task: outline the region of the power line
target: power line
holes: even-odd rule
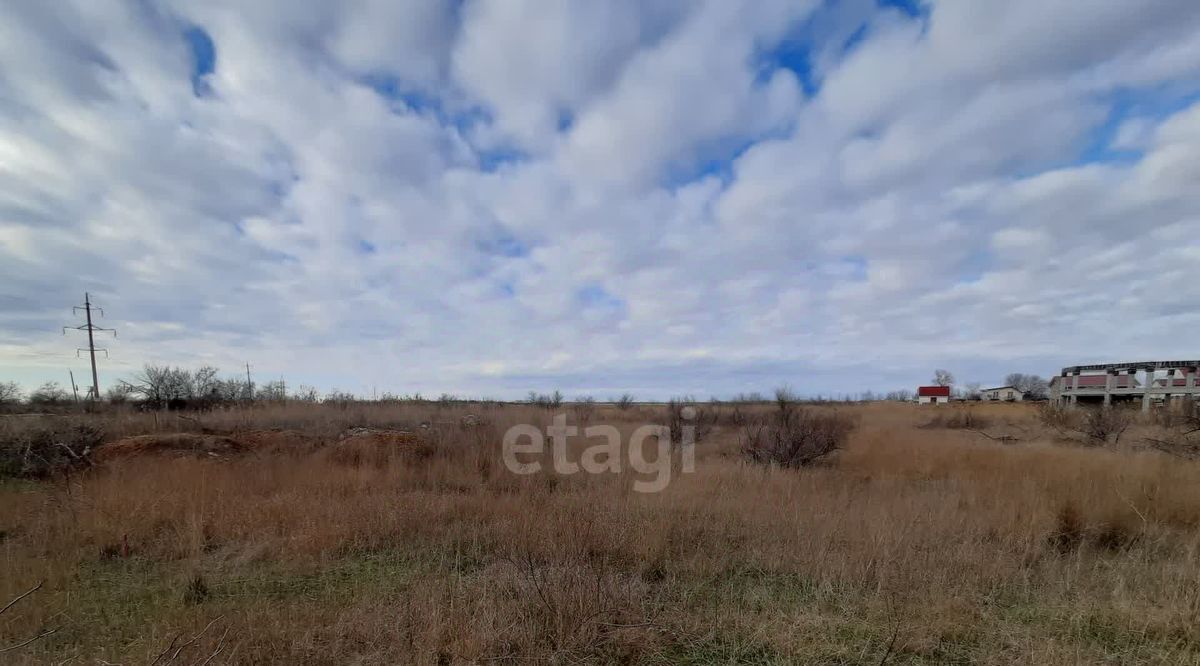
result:
[[[93,324],[92,315],[93,310],[98,311],[103,318],[103,310],[90,303],[90,294],[85,292],[85,305],[73,307],[73,315],[82,309],[85,313],[86,319],[86,324],[76,327],[63,327],[64,336],[68,330],[79,330],[86,331],[88,336],[88,348],[77,348],[77,356],[84,351],[88,351],[90,357],[93,382],[90,392],[92,400],[97,400],[99,396],[98,373],[97,374],[96,355],[97,351],[103,352],[107,358],[109,352],[105,349],[96,349],[94,341],[94,331],[111,331],[116,338],[116,329],[99,327]]]

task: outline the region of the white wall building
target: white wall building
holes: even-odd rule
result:
[[[1026,394],[1012,386],[1001,386],[1003,387],[988,388],[981,391],[981,400],[988,401],[1010,401],[1008,402],[1022,401]]]

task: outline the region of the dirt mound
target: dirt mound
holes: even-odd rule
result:
[[[421,460],[433,456],[434,446],[416,434],[408,431],[365,428],[353,428],[343,433],[337,444],[329,449],[329,458],[331,462],[353,466],[372,465],[378,467],[386,466],[393,459],[407,461]]]
[[[320,447],[321,443],[317,437],[297,430],[251,430],[232,433],[230,437],[238,442],[248,449],[263,453],[299,453],[310,452]]]
[[[163,454],[181,456],[210,457],[224,457],[244,451],[246,447],[240,442],[227,436],[187,433],[170,433],[133,436],[101,445],[93,452],[93,459],[100,462],[110,460],[145,455]]]

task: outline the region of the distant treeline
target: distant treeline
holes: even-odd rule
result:
[[[589,394],[568,399],[559,389],[545,394],[531,390],[524,400],[512,401],[464,397],[444,393],[435,398],[427,398],[418,393],[407,395],[387,392],[366,397],[335,389],[324,393],[311,386],[301,384],[290,389],[282,379],[258,384],[239,376],[222,376],[216,367],[206,365],[193,370],[174,366],[148,364],[136,373],[115,383],[104,394],[104,401],[110,404],[130,404],[153,409],[204,409],[227,405],[261,402],[266,403],[290,401],[333,404],[348,404],[360,402],[418,402],[492,404],[519,402],[549,409],[559,408],[564,404],[610,404],[622,409],[643,403],[630,393],[612,396],[602,403]],[[753,404],[777,402],[783,397],[793,402],[803,402],[812,404],[885,401],[908,402],[914,400],[915,392],[906,389],[880,393],[866,391],[855,394],[821,395],[801,397],[787,387],[774,390],[772,395],[755,392],[743,392],[726,399],[710,398],[709,404]],[[68,405],[86,400],[86,391],[81,394],[56,382],[47,382],[26,394],[16,382],[0,382],[0,408],[9,411],[20,406],[41,408]],[[1033,395],[1044,395],[1046,382],[1036,375],[1009,375],[1010,383]],[[955,389],[956,396],[965,399],[979,398],[978,384],[968,384],[966,390]],[[672,400],[694,404],[701,401],[689,396]]]

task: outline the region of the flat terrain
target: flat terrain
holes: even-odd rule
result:
[[[733,409],[723,405],[715,429],[698,445],[696,472],[676,475],[660,494],[633,493],[637,473],[514,476],[501,464],[499,437],[511,423],[548,424],[554,413],[526,406],[426,405],[290,405],[188,415],[124,413],[86,417],[105,433],[97,468],[42,480],[0,480],[0,606],[44,580],[43,586],[0,616],[0,648],[57,630],[0,658],[9,663],[103,664],[412,663],[848,664],[913,663],[1200,663],[1200,464],[1141,447],[1158,426],[1134,425],[1117,444],[1087,447],[1042,424],[1031,405],[990,405],[944,408],[884,403],[833,407],[858,423],[845,448],[824,464],[792,470],[744,463]],[[643,423],[664,423],[663,407],[602,407],[590,419],[629,432]],[[33,426],[31,417],[1,419],[4,436]]]

